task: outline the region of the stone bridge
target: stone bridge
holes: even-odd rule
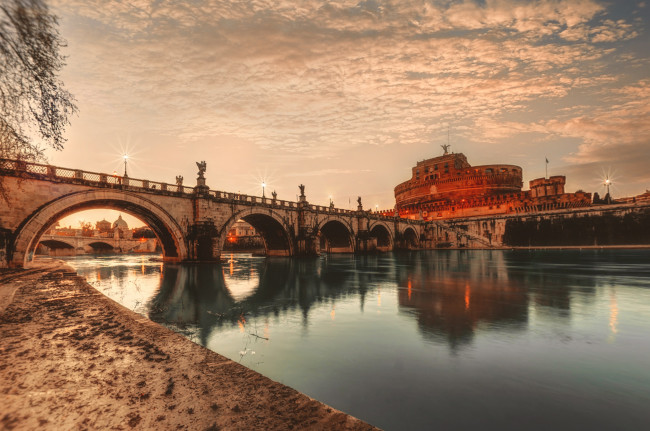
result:
[[[311,256],[326,252],[364,252],[389,251],[398,248],[418,249],[423,245],[426,231],[424,222],[387,216],[363,210],[360,204],[357,211],[313,205],[308,202],[301,186],[301,195],[298,202],[294,202],[211,190],[205,184],[204,169],[200,169],[197,185],[192,187],[164,183],[13,160],[0,159],[0,267],[22,267],[32,259],[34,251],[42,235],[59,219],[77,211],[98,208],[116,209],[137,216],[154,231],[163,250],[164,259],[168,261],[213,261],[219,258],[229,230],[236,221],[243,219],[254,227],[263,239],[267,256]]]
[[[45,233],[41,236],[39,241],[41,245],[47,247],[48,251],[51,255],[57,255],[80,254],[96,252],[153,252],[156,248],[156,239],[148,238],[129,239],[97,236],[84,236],[80,235],[76,236],[54,235]]]

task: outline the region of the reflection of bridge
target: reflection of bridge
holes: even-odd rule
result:
[[[321,251],[334,252],[353,252],[386,251],[396,248],[419,248],[425,236],[424,224],[420,221],[389,217],[363,210],[361,206],[355,211],[332,208],[309,204],[302,193],[299,202],[294,202],[209,190],[201,173],[195,187],[188,187],[18,161],[0,159],[0,174],[5,202],[0,208],[0,266],[20,267],[30,260],[41,236],[58,219],[81,210],[96,208],[108,208],[122,210],[138,217],[148,224],[155,233],[163,249],[164,259],[171,261],[208,261],[218,259],[229,229],[237,220],[242,219],[251,224],[262,237],[267,255],[276,256],[318,255]]]
[[[252,291],[244,298],[235,298],[229,284],[233,279],[227,281],[224,276],[224,267],[220,265],[165,265],[160,288],[149,304],[149,318],[154,321],[181,325],[194,324],[200,328],[200,341],[205,345],[210,334],[216,327],[235,324],[238,320],[258,316],[278,315],[288,310],[299,309],[306,325],[311,308],[321,303],[358,294],[362,308],[367,294],[382,282],[395,279],[394,268],[386,263],[394,261],[392,255],[338,256],[325,259],[267,259],[256,264],[255,268],[247,266],[241,269],[245,275],[255,273],[258,278],[256,282],[247,278],[246,282],[252,284]],[[359,271],[341,270],[349,267],[357,268]]]
[[[137,239],[127,239],[108,237],[65,236],[59,235],[44,234],[40,238],[40,244],[46,247],[51,254],[75,254],[100,251],[131,252],[154,252],[156,247],[156,240],[151,238],[147,239],[143,238]]]

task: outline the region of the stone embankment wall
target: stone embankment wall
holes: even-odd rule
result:
[[[509,246],[518,247],[577,246],[594,246],[650,244],[650,202],[642,203],[602,205],[585,208],[512,215],[506,215],[448,220],[444,224],[449,230],[448,241],[457,246],[477,248]]]

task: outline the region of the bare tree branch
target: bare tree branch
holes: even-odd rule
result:
[[[60,51],[65,45],[57,30],[57,18],[50,13],[45,3],[41,0],[0,0],[0,157],[33,160],[43,159],[44,145],[34,142],[34,138],[40,138],[46,146],[59,150],[63,148],[65,127],[69,124],[69,119],[77,110],[74,98],[64,87],[58,76],[65,63]]]

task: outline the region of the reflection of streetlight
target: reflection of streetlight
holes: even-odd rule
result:
[[[265,189],[266,183],[263,181],[261,185],[262,185],[263,193],[262,198],[265,198]]]
[[[124,177],[127,177],[127,165],[128,155],[126,154],[123,155],[124,163]]]

